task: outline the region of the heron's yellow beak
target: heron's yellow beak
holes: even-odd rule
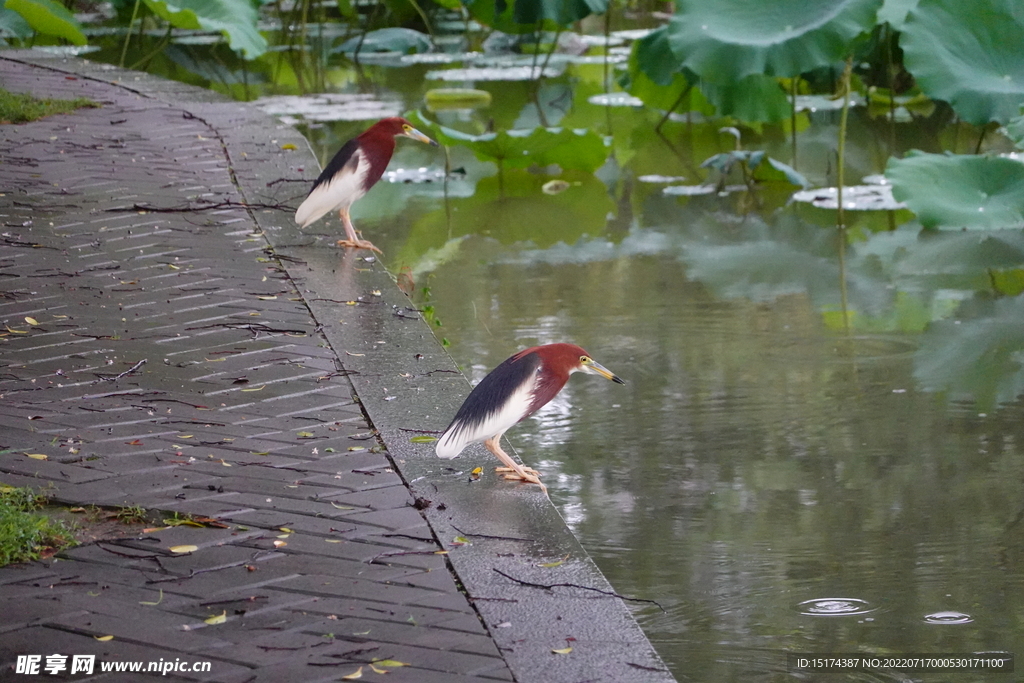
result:
[[[623,380],[603,366],[592,359],[588,358],[581,361],[582,371],[591,374],[596,374],[601,376],[616,383],[625,384]]]
[[[405,136],[426,144],[437,147],[438,143],[423,133],[413,128],[408,128],[401,134]]]

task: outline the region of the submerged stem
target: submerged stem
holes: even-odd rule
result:
[[[839,244],[841,305],[844,327],[844,331],[849,335],[850,328],[845,257],[846,234],[845,217],[843,202],[843,189],[845,181],[844,165],[845,161],[845,145],[850,97],[852,65],[852,55],[846,61],[842,77],[842,84],[844,101],[841,115],[838,146],[837,191],[837,236]]]

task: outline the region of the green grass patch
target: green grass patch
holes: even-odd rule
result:
[[[61,549],[75,543],[73,535],[66,525],[37,512],[46,502],[45,498],[32,489],[11,487],[0,484],[0,567],[13,563],[30,561],[51,555]]]
[[[40,99],[27,94],[12,93],[0,87],[0,123],[12,123],[16,124],[30,122],[50,115],[67,113],[83,107],[98,107],[98,104],[86,98],[77,98],[72,100],[52,99]]]

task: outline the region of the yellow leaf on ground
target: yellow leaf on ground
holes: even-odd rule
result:
[[[37,320],[32,317],[28,316],[27,315],[24,319],[28,324],[33,325],[38,325],[38,324]]]
[[[551,652],[555,654],[569,654],[573,650],[572,646],[560,649],[552,649]]]
[[[360,666],[358,670],[350,674],[343,676],[340,680],[353,680],[358,679],[362,677],[362,668],[364,668]]]
[[[280,548],[288,545],[286,541],[277,540],[273,542],[273,546]]]
[[[207,624],[212,625],[225,623],[227,621],[226,616],[226,610],[222,614],[213,616],[206,619],[203,621]]]
[[[194,552],[198,550],[198,546],[194,545],[177,545],[168,549],[172,552],[181,554]]]
[[[140,601],[140,604],[144,605],[153,606],[158,605],[162,602],[163,598],[163,593],[162,589],[159,589],[159,598],[156,602],[144,601]]]
[[[384,660],[377,660],[372,663],[381,667],[388,668],[397,668],[406,666],[410,666],[410,664],[395,660],[388,659]]]
[[[98,641],[105,642],[112,640],[113,640],[114,636],[112,635],[106,635],[104,636],[94,636],[94,639]]]
[[[32,459],[39,460],[47,460],[48,458],[47,454],[33,453],[27,453],[26,456]]]
[[[251,388],[241,389],[242,392],[253,392],[260,391],[265,388],[266,384],[256,388]]]

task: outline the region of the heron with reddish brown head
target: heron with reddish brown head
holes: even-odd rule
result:
[[[346,238],[337,242],[339,246],[381,251],[370,242],[361,239],[353,227],[349,213],[352,204],[364,196],[382,177],[395,150],[397,136],[408,137],[435,146],[439,144],[417,130],[405,118],[391,117],[380,121],[355,138],[344,144],[320,174],[306,198],[296,211],[295,220],[303,229],[333,210],[337,210],[346,232]]]
[[[599,375],[619,384],[625,384],[623,380],[591,358],[583,348],[572,344],[558,343],[528,348],[513,355],[498,366],[473,389],[436,445],[436,453],[440,458],[453,459],[469,444],[480,442],[504,464],[496,470],[505,478],[537,484],[546,492],[535,470],[520,465],[501,449],[500,440],[505,431],[532,414],[553,399],[564,386],[572,373],[579,372]]]

